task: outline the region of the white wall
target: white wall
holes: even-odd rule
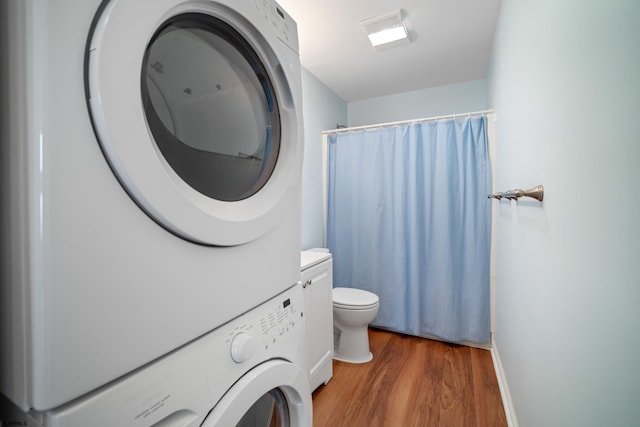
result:
[[[499,190],[544,184],[545,202],[494,202],[497,218],[496,309],[495,342],[503,367],[518,422],[520,426],[640,426],[640,196],[640,2],[636,0],[589,1],[579,0],[548,0],[528,1],[504,0],[494,44],[489,84],[490,105],[496,112],[495,188]]]
[[[402,93],[348,103],[348,126],[358,126],[446,115],[486,110],[487,100],[487,80],[478,80]]]
[[[347,104],[311,74],[303,68],[302,73],[303,103],[305,145],[304,152],[302,192],[302,239],[301,246],[303,250],[323,246],[323,225],[322,214],[323,210],[322,193],[322,131],[326,130],[335,129],[337,124],[345,125],[347,121]]]

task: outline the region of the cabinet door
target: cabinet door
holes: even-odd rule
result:
[[[332,372],[333,342],[333,316],[332,293],[332,260],[330,259],[303,271],[302,280],[305,290],[305,309],[307,324],[308,371],[311,388],[314,389],[322,383],[326,383],[331,378]]]

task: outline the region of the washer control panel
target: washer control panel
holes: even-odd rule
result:
[[[288,340],[297,340],[296,334],[301,336],[303,329],[303,301],[299,299],[299,293],[289,292],[276,297],[259,307],[235,320],[229,326],[226,343],[229,347],[229,353],[232,360],[239,364],[249,361],[256,356],[264,357],[280,344],[285,345]]]

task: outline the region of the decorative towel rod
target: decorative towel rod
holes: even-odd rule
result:
[[[510,200],[516,200],[519,198],[524,196],[533,198],[541,202],[543,201],[544,193],[544,189],[542,185],[537,186],[527,190],[516,189],[505,192],[500,192],[488,195],[488,198],[493,198],[499,200],[504,198]]]

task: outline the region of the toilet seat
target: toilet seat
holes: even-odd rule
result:
[[[379,299],[377,295],[368,291],[360,289],[337,287],[333,289],[333,307],[338,308],[352,310],[366,310],[377,307],[379,304]]]

